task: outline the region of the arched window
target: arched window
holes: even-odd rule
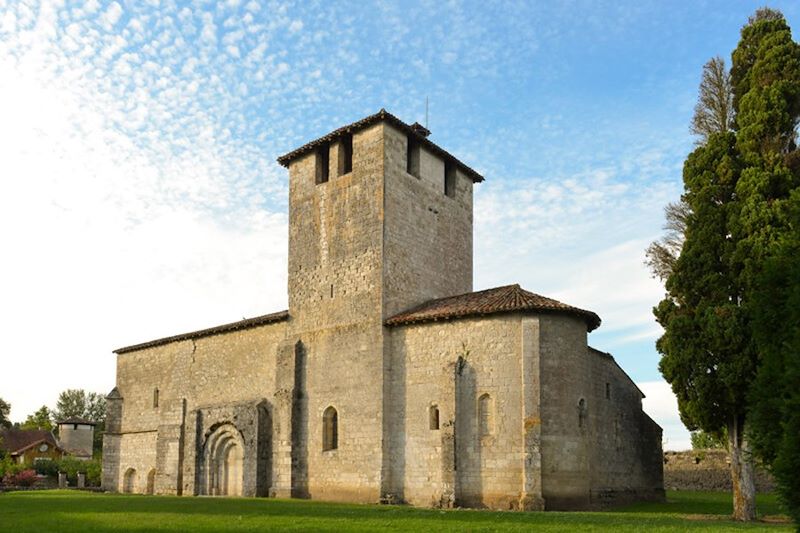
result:
[[[493,403],[489,394],[483,394],[479,399],[479,435],[484,436],[491,435],[493,430]]]
[[[333,406],[329,406],[324,412],[323,417],[323,451],[334,450],[338,448],[338,414],[336,410]]]
[[[439,430],[439,411],[438,406],[434,404],[434,405],[430,406],[429,411],[429,430]]]

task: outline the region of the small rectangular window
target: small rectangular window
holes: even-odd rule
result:
[[[153,394],[153,408],[157,408],[159,404],[159,389],[155,387]]]
[[[420,178],[420,146],[416,140],[410,136],[407,137],[407,172],[415,177]]]
[[[317,149],[316,154],[315,168],[316,182],[318,184],[328,182],[329,178],[329,146],[326,144]]]
[[[605,397],[606,399],[610,399],[611,390],[610,387],[610,383],[607,382],[605,385]]]
[[[346,134],[341,139],[338,145],[338,175],[341,176],[351,172],[352,168],[353,139],[351,134]]]
[[[452,198],[455,196],[456,174],[456,168],[454,164],[449,161],[445,161],[444,189],[445,195]]]

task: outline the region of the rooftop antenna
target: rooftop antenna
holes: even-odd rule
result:
[[[429,105],[428,98],[426,95],[425,106],[425,128],[428,129],[429,125],[429,114],[428,109],[429,111]]]

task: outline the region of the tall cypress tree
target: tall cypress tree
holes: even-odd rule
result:
[[[736,190],[735,213],[731,222],[732,234],[737,243],[735,261],[738,271],[738,281],[744,292],[743,306],[752,320],[753,340],[759,356],[757,376],[750,392],[750,433],[757,456],[773,469],[781,495],[796,520],[800,523],[800,267],[797,260],[800,247],[800,157],[796,144],[797,126],[800,119],[800,46],[792,40],[791,31],[783,17],[776,10],[760,9],[742,32],[742,39],[734,54],[733,81],[737,95],[736,104],[737,146],[746,164]]]
[[[728,227],[741,170],[735,135],[730,133],[713,133],[706,143],[695,149],[686,160],[683,173],[685,192],[682,199],[690,208],[685,229],[685,239],[680,253],[666,282],[667,296],[653,312],[666,333],[657,341],[657,348],[662,355],[659,368],[677,396],[682,421],[691,430],[699,429],[718,436],[725,432],[741,435],[747,410],[747,392],[755,371],[755,357],[748,333],[747,318],[739,304],[742,296],[731,267],[736,248]],[[734,490],[734,509],[736,518],[747,520],[755,517],[753,471],[748,461],[732,461],[731,467]],[[733,457],[742,457],[742,441],[731,439]]]
[[[800,314],[797,310],[797,259],[800,217],[792,217],[792,208],[799,200],[800,155],[796,146],[797,125],[800,118],[800,46],[793,42],[789,28],[780,12],[762,8],[750,19],[733,54],[731,77],[734,113],[733,133],[712,132],[687,160],[684,169],[685,201],[691,212],[685,228],[685,241],[666,283],[668,294],[654,312],[666,332],[656,345],[663,356],[659,367],[678,398],[681,415],[688,428],[719,434],[726,427],[729,440],[734,497],[734,518],[747,521],[755,517],[753,472],[749,441],[752,436],[757,454],[772,465],[787,501],[798,497],[799,434],[800,416],[794,416],[800,403],[797,361],[800,344]]]

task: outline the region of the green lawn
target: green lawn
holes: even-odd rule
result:
[[[795,529],[783,518],[782,523],[773,523],[770,517],[781,513],[773,495],[758,495],[759,512],[768,519],[751,525],[730,522],[731,506],[729,494],[704,492],[669,492],[666,504],[638,504],[610,512],[532,513],[461,510],[444,511],[397,506],[336,504],[294,500],[204,498],[114,495],[69,491],[39,491],[0,494],[0,531],[24,532],[147,531],[172,532],[197,531],[253,531],[276,530],[311,531],[373,531],[377,529],[400,531],[520,531],[534,529],[542,531],[702,531],[756,530],[789,531]]]

